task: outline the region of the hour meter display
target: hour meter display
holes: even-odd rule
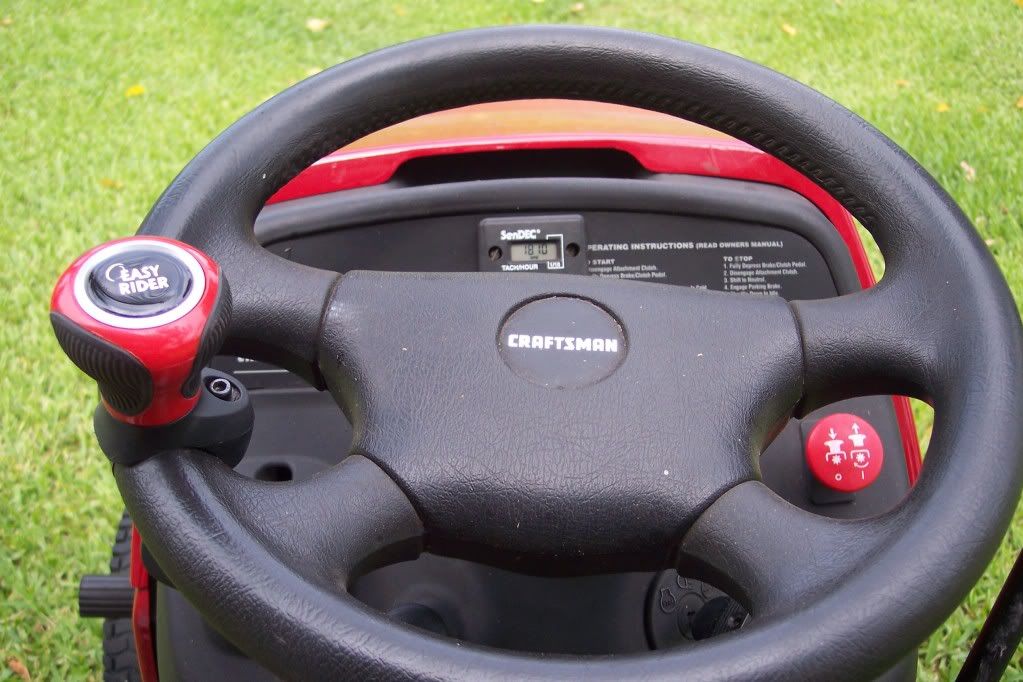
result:
[[[583,216],[576,214],[561,215],[546,215],[491,217],[484,218],[479,222],[478,253],[478,265],[480,271],[556,274],[587,274],[587,241]]]
[[[542,262],[561,261],[559,242],[551,241],[532,241],[512,242],[509,246],[509,257],[512,262]]]

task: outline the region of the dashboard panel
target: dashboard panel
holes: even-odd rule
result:
[[[860,289],[849,251],[830,222],[809,201],[786,189],[756,183],[708,177],[657,175],[646,178],[519,178],[421,185],[369,187],[285,202],[266,207],[256,223],[256,236],[270,251],[297,262],[342,273],[357,270],[456,272],[499,269],[508,258],[493,258],[495,246],[508,251],[508,241],[535,242],[536,238],[561,235],[562,272],[796,299],[828,298]],[[789,424],[761,457],[765,481],[792,503],[825,515],[847,518],[874,514],[908,490],[908,475],[891,397],[878,396],[844,401]],[[327,394],[307,389],[303,380],[283,370],[242,358],[220,357],[216,367],[236,374],[252,391],[257,407],[257,423],[248,465],[265,457],[272,459],[280,449],[314,467],[320,466],[313,442],[303,445],[306,436],[329,428],[341,455],[350,440],[350,429]],[[871,487],[854,494],[838,493],[815,483],[803,462],[803,445],[816,422],[835,411],[859,414],[877,428],[887,455],[883,474]],[[273,391],[294,390],[311,406],[290,417],[277,413],[293,403],[272,398]],[[300,422],[302,427],[282,440],[276,425]],[[538,272],[550,273],[550,261],[534,261]],[[261,435],[261,422],[275,424],[274,434]],[[261,419],[260,412],[276,413]]]

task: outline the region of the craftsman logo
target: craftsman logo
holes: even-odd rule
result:
[[[541,350],[574,351],[613,353],[619,352],[619,340],[614,338],[602,338],[521,334],[514,333],[508,334],[506,342],[509,348],[524,348]]]
[[[551,295],[524,303],[513,309],[504,322],[497,338],[498,350],[506,364],[518,376],[542,387],[554,389],[578,389],[600,382],[612,374],[624,362],[628,349],[623,326],[609,310],[593,301],[579,297]]]
[[[147,264],[128,268],[119,262],[112,264],[105,269],[104,276],[109,282],[116,283],[120,295],[127,295],[169,288],[168,278],[160,275],[160,264]]]
[[[505,241],[512,241],[535,240],[539,238],[541,231],[539,228],[523,228],[512,231],[501,230],[500,235],[500,240]]]

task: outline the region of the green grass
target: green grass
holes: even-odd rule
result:
[[[36,679],[99,678],[101,669],[99,624],[75,618],[75,587],[80,573],[105,570],[110,538],[122,505],[89,430],[94,389],[62,356],[52,338],[46,316],[49,289],[62,268],[81,251],[99,241],[131,233],[172,176],[214,135],[255,105],[316,69],[398,41],[463,27],[524,22],[582,22],[650,30],[712,45],[767,64],[817,88],[864,116],[920,160],[958,200],[989,242],[1018,299],[1023,300],[1023,108],[1023,7],[1015,0],[945,0],[938,2],[834,0],[722,3],[717,0],[587,0],[580,11],[567,0],[502,2],[308,2],[289,0],[157,3],[94,0],[69,2],[0,0],[0,333],[0,659],[20,659]],[[958,669],[996,591],[1023,542],[1023,512],[1018,512],[1014,528],[986,575],[955,615],[920,649],[920,672],[925,679],[945,679]],[[328,18],[332,24],[317,34],[304,27],[308,17]],[[124,92],[138,83],[146,92],[128,99]],[[976,179],[968,180],[962,162],[975,169]],[[1018,659],[1010,678],[1023,679]],[[0,681],[14,676],[3,664]]]

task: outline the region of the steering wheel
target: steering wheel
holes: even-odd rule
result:
[[[160,197],[139,231],[188,242],[218,261],[232,288],[234,312],[226,343],[229,350],[288,367],[329,390],[355,428],[354,448],[341,463],[304,482],[270,483],[247,479],[207,454],[178,450],[114,470],[121,494],[151,553],[175,585],[227,639],[280,676],[307,679],[751,679],[860,679],[882,673],[938,627],[979,578],[1007,528],[1023,484],[1023,348],[1016,304],[987,249],[951,198],[901,149],[858,117],[816,92],[768,69],[714,50],[653,35],[580,27],[521,27],[467,31],[406,43],[341,64],[296,85],[245,115],[194,158]],[[420,114],[486,101],[551,97],[596,100],[656,110],[716,128],[786,161],[836,197],[874,236],[886,260],[885,277],[869,290],[828,300],[793,301],[577,276],[353,272],[343,276],[289,262],[259,247],[252,226],[265,201],[303,167],[361,136]],[[386,562],[411,559],[424,550],[523,571],[568,574],[673,568],[731,591],[753,614],[748,626],[696,646],[614,657],[515,653],[454,641],[390,620],[350,597],[345,588],[356,575]],[[817,517],[781,500],[760,481],[758,455],[784,422],[837,399],[870,394],[907,394],[932,403],[936,424],[923,472],[909,495],[888,514],[852,522]]]

